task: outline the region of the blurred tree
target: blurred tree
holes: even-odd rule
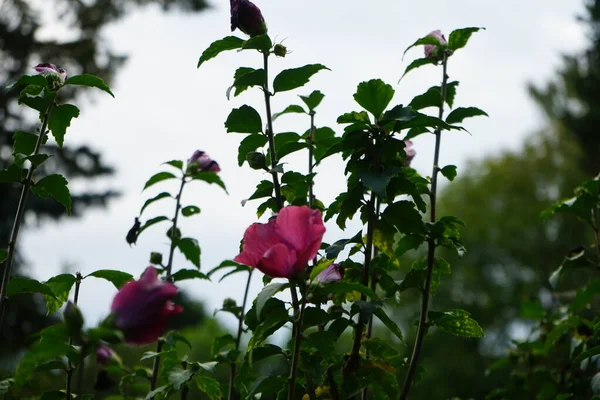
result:
[[[57,0],[45,2],[36,2],[21,0],[0,0],[0,86],[5,87],[21,75],[34,73],[32,67],[40,62],[50,62],[65,68],[70,76],[85,72],[99,76],[110,83],[118,69],[126,60],[125,55],[115,53],[107,47],[102,37],[104,27],[142,6],[157,5],[166,10],[177,9],[189,12],[199,12],[207,7],[206,0]],[[48,323],[44,308],[35,296],[20,296],[9,303],[0,332],[0,355],[16,354],[26,343],[28,336]],[[58,148],[46,146],[53,156],[41,167],[40,174],[63,173],[71,183],[86,179],[92,179],[113,174],[113,169],[105,163],[97,152],[86,146]],[[23,107],[16,107],[17,91],[6,92],[2,89],[0,96],[0,169],[6,168],[11,161],[12,145],[12,134],[17,130],[34,132],[40,126]],[[20,188],[0,183],[0,246],[6,246],[12,225]],[[25,220],[30,224],[33,218],[60,218],[64,216],[64,210],[58,203],[29,196]],[[73,213],[79,217],[87,207],[102,206],[118,194],[110,189],[96,192],[73,192]],[[16,262],[22,266],[27,260],[26,254],[21,251]],[[62,100],[66,100],[74,95],[65,89]],[[52,37],[49,33],[63,32],[62,38]],[[10,368],[9,364],[0,364],[0,370]],[[17,268],[15,273],[24,273],[22,269]]]
[[[509,152],[484,160],[472,162],[440,196],[440,215],[455,215],[467,223],[462,235],[468,251],[462,259],[450,254],[443,254],[453,266],[453,275],[443,280],[431,308],[465,308],[484,327],[487,336],[480,340],[451,337],[441,332],[434,332],[424,345],[422,365],[425,369],[424,381],[414,389],[414,399],[444,399],[454,397],[482,399],[493,389],[506,385],[507,376],[495,374],[486,375],[486,368],[512,345],[511,339],[525,337],[535,322],[527,317],[530,301],[539,302],[548,309],[554,305],[548,278],[571,249],[590,242],[590,236],[573,217],[557,217],[546,223],[540,220],[540,213],[558,199],[572,196],[573,188],[600,171],[600,135],[596,129],[600,124],[600,0],[586,0],[587,16],[579,18],[589,29],[590,46],[583,53],[564,57],[564,64],[555,79],[542,88],[530,87],[530,93],[547,116],[547,128],[530,137],[519,151]],[[523,394],[523,398],[529,399],[531,394]]]

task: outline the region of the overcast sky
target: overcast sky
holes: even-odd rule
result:
[[[245,228],[256,220],[255,207],[261,202],[250,202],[243,208],[239,202],[250,195],[258,181],[269,176],[237,165],[237,147],[244,135],[225,133],[224,122],[231,109],[247,102],[264,114],[261,92],[257,88],[229,101],[225,95],[237,66],[261,67],[262,57],[256,52],[228,52],[196,69],[197,58],[210,43],[229,34],[229,2],[222,0],[206,12],[197,15],[163,14],[156,8],[147,8],[106,29],[107,44],[131,56],[111,87],[117,98],[113,99],[98,92],[93,101],[80,101],[81,115],[69,128],[66,139],[69,144],[87,144],[101,151],[107,161],[118,169],[115,177],[72,186],[72,191],[112,187],[124,194],[107,209],[87,212],[83,218],[43,224],[40,229],[23,232],[22,243],[32,276],[43,281],[60,272],[67,263],[86,274],[99,269],[121,269],[137,276],[147,267],[150,251],[167,252],[166,224],[148,230],[131,249],[123,239],[145,199],[165,189],[177,190],[175,181],[142,193],[141,189],[148,177],[162,169],[160,163],[173,159],[187,159],[195,149],[205,150],[220,164],[229,195],[218,188],[199,183],[187,187],[183,203],[200,205],[202,214],[182,220],[182,232],[201,241],[203,272],[236,255]],[[477,106],[489,112],[490,117],[467,120],[464,125],[472,133],[444,133],[440,165],[457,164],[459,175],[467,160],[487,157],[506,149],[517,149],[528,134],[544,125],[543,117],[526,93],[527,82],[544,83],[560,64],[560,53],[579,51],[585,44],[585,32],[574,18],[583,11],[582,0],[507,0],[503,1],[455,0],[302,1],[256,0],[267,21],[271,37],[284,43],[293,52],[284,59],[272,59],[273,72],[310,63],[323,63],[332,70],[318,73],[304,89],[276,95],[273,108],[277,111],[316,88],[327,95],[318,110],[316,124],[342,130],[334,123],[339,114],[358,109],[351,96],[359,82],[380,77],[397,89],[393,104],[405,103],[440,82],[441,69],[429,66],[408,75],[400,84],[396,83],[409,61],[422,56],[422,48],[413,49],[402,59],[403,50],[418,38],[437,28],[447,33],[456,28],[480,25],[488,29],[474,35],[467,48],[456,53],[449,61],[449,79],[461,81],[455,106]],[[240,301],[246,277],[236,276],[220,284],[194,281],[181,286],[205,303],[210,313],[228,296]],[[108,283],[91,278],[83,282],[80,303],[91,324],[107,315],[115,289]],[[343,163],[333,158],[320,166],[314,193],[328,205],[344,187]],[[424,175],[430,174],[434,141],[423,135],[415,140],[417,156],[412,165]],[[301,116],[285,116],[275,122],[274,130],[304,132],[309,121]],[[161,214],[172,215],[174,204],[164,199],[146,210],[143,219]],[[345,235],[329,223],[325,239],[329,242],[354,235],[359,228],[355,223]],[[293,158],[288,168],[305,172],[304,156]],[[192,267],[180,256],[176,257],[175,269]],[[260,291],[260,274],[256,274],[251,293]],[[223,322],[230,326],[234,322],[230,316],[222,316]]]

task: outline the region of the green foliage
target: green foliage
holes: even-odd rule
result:
[[[454,110],[447,116],[446,121],[447,123],[452,124],[460,123],[466,118],[478,116],[489,116],[486,112],[476,107],[472,107],[462,108],[462,107]]]
[[[482,329],[476,321],[470,317],[470,313],[463,310],[449,310],[442,312],[430,311],[428,315],[430,323],[449,333],[457,336],[472,337],[476,338],[485,336],[485,335]]]
[[[201,252],[199,244],[197,240],[192,238],[174,238],[172,239],[176,246],[181,252],[185,257],[190,262],[199,269],[200,267],[200,254]]]
[[[48,121],[48,126],[54,137],[59,147],[62,147],[64,143],[64,137],[66,133],[66,129],[70,126],[71,120],[79,116],[79,110],[76,106],[69,104],[63,104],[53,108]]]
[[[382,116],[383,112],[389,104],[393,97],[395,92],[393,88],[379,79],[374,79],[367,82],[360,83],[354,96],[355,101],[372,114],[376,120]]]
[[[51,289],[53,295],[44,295],[48,315],[52,314],[55,312],[68,300],[70,291],[77,279],[73,274],[61,274],[51,278],[45,282],[45,286]]]
[[[273,86],[274,93],[282,92],[292,90],[303,86],[308,83],[311,77],[318,72],[325,69],[330,70],[322,64],[310,64],[302,67],[284,70],[279,73],[274,79]]]
[[[262,132],[262,121],[260,116],[256,110],[252,107],[247,105],[244,105],[239,108],[232,110],[225,123],[225,127],[227,128],[227,132],[247,133],[254,134]]]
[[[133,279],[132,275],[122,271],[114,270],[97,270],[87,275],[84,279],[91,276],[92,277],[98,278],[106,280],[110,282],[118,289],[119,289],[127,282]]]
[[[143,190],[144,190],[152,186],[157,183],[165,180],[172,179],[176,178],[176,177],[173,173],[167,172],[159,172],[154,175],[150,178],[148,180],[145,184]],[[142,207],[143,211],[144,207]]]
[[[79,75],[73,76],[69,78],[65,81],[65,85],[77,85],[89,87],[94,87],[99,89],[107,93],[113,97],[115,97],[106,83],[100,78],[96,76],[89,74]]]
[[[53,174],[44,177],[35,183],[31,190],[38,196],[42,198],[46,198],[50,196],[63,205],[67,211],[68,214],[71,214],[72,199],[69,190],[67,186],[68,182],[61,174]]]
[[[448,39],[448,46],[450,50],[454,51],[459,49],[465,47],[470,38],[472,34],[486,28],[473,27],[468,28],[457,29],[451,32]]]
[[[222,52],[241,48],[244,43],[243,39],[233,36],[229,36],[222,39],[216,41],[211,44],[202,54],[199,59],[197,66],[198,68],[205,62],[217,56]]]

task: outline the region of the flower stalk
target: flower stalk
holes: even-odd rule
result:
[[[66,399],[71,399],[72,381],[72,377],[74,372],[78,367],[70,362],[67,370],[66,381]],[[76,274],[75,289],[73,303],[76,307],[78,303],[81,282],[83,278],[82,274],[78,272]],[[80,363],[83,364],[83,348],[81,351],[81,358]],[[73,345],[73,340],[71,337],[69,340],[69,345]],[[79,396],[81,393],[78,393]]]

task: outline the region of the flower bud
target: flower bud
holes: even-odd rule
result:
[[[84,322],[82,314],[78,307],[73,303],[69,301],[63,312],[63,316],[65,321],[65,324],[69,333],[72,338],[78,338],[81,336],[81,332]]]
[[[196,150],[190,158],[187,163],[187,174],[193,174],[199,172],[212,172],[216,173],[220,172],[220,168],[217,162],[211,159],[206,152],[200,150]]]
[[[266,164],[266,158],[264,154],[259,152],[249,152],[246,156],[246,160],[247,160],[249,165],[251,168],[256,170],[267,169]]]
[[[236,28],[248,35],[252,37],[265,34],[267,33],[267,27],[265,21],[259,8],[249,0],[232,0],[230,12],[231,29],[232,33]]]
[[[281,57],[285,57],[288,53],[287,48],[281,44],[276,44],[273,49],[273,52],[276,56]]]
[[[150,259],[150,263],[156,265],[162,265],[163,258],[161,253],[153,252],[151,252]]]
[[[110,361],[115,358],[116,354],[115,353],[109,346],[102,344],[97,347],[96,352],[96,361],[98,365],[105,365],[109,364]]]
[[[178,239],[182,237],[181,232],[178,228],[174,227],[170,227],[166,233],[167,237],[168,237],[171,239]]]
[[[33,67],[39,74],[45,77],[51,89],[55,91],[65,84],[67,76],[66,71],[62,68],[57,68],[54,64],[46,63],[42,63]]]
[[[405,165],[408,167],[410,167],[412,161],[416,155],[416,151],[413,146],[413,142],[409,140],[405,140],[405,146],[404,150],[406,154],[406,158]]]
[[[435,38],[440,42],[440,46],[428,44],[424,46],[424,53],[426,58],[434,58],[440,62],[444,57],[443,52],[447,51],[448,43],[445,37],[440,30],[435,30],[426,36]]]

